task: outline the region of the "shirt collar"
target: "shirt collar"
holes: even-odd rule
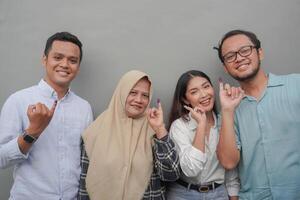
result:
[[[191,117],[191,113],[189,112],[188,116],[190,120],[188,121],[187,122],[187,127],[191,130],[195,130],[198,126],[198,125],[197,121],[193,118]],[[217,126],[217,120],[216,115],[213,111],[213,115],[214,121],[215,122],[213,127],[211,128],[216,128]]]
[[[46,97],[57,99],[58,99],[58,96],[55,90],[43,79],[41,79],[38,85],[38,87]],[[70,87],[65,95],[62,99],[64,99],[68,97],[71,92]]]

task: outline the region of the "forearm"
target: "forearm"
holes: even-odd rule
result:
[[[155,167],[162,181],[174,181],[178,179],[180,174],[179,158],[177,152],[175,148],[175,145],[171,138],[167,134],[166,136],[160,139],[155,138],[154,149]]]
[[[217,152],[218,158],[221,164],[227,169],[231,169],[235,167],[238,164],[240,156],[237,147],[235,135],[234,124],[234,112],[232,111],[222,111],[222,117],[220,133],[219,142],[217,148]]]
[[[199,150],[204,153],[205,153],[205,126],[201,125],[199,125],[196,130],[195,136],[193,142],[193,144],[192,145]]]

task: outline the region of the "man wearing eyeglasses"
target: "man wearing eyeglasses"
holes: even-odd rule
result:
[[[242,30],[234,30],[225,34],[217,48],[219,57],[224,66],[225,71],[240,83],[241,88],[237,89],[231,87],[227,84],[220,83],[220,94],[222,121],[220,132],[220,138],[218,148],[218,157],[221,163],[225,168],[230,169],[238,166],[241,182],[240,199],[255,200],[300,200],[300,122],[299,118],[300,108],[300,91],[298,88],[300,84],[300,75],[296,74],[282,75],[280,76],[265,72],[261,66],[261,62],[264,57],[260,42],[254,33]]]

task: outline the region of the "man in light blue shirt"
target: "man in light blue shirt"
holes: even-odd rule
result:
[[[300,74],[294,74],[278,76],[271,74],[266,74],[260,65],[263,58],[263,53],[260,42],[254,33],[241,30],[234,30],[225,34],[219,45],[218,51],[219,57],[224,65],[225,71],[240,83],[241,88],[235,89],[227,84],[220,83],[220,94],[222,121],[220,132],[220,138],[218,148],[218,156],[223,166],[228,169],[238,166],[241,181],[240,200],[300,200],[300,121],[299,117],[300,109]]]
[[[53,35],[47,40],[43,58],[43,63],[46,72],[44,78],[35,86],[21,90],[11,95],[7,100],[2,108],[0,120],[0,167],[5,168],[10,166],[14,166],[14,182],[11,190],[9,199],[14,200],[68,200],[75,199],[78,191],[80,171],[80,136],[83,130],[89,125],[92,120],[92,111],[88,102],[79,97],[70,90],[70,83],[76,76],[79,70],[82,54],[82,45],[77,37],[67,32],[61,32]]]

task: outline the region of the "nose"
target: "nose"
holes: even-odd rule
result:
[[[200,92],[200,97],[205,97],[207,94],[205,90],[201,89]]]
[[[245,57],[242,56],[238,53],[236,53],[236,62],[241,62],[239,61],[244,60]]]
[[[69,59],[65,58],[61,60],[60,65],[61,67],[66,68],[68,67],[68,60]]]
[[[135,100],[135,102],[140,103],[142,102],[142,96],[140,95],[136,95]]]

